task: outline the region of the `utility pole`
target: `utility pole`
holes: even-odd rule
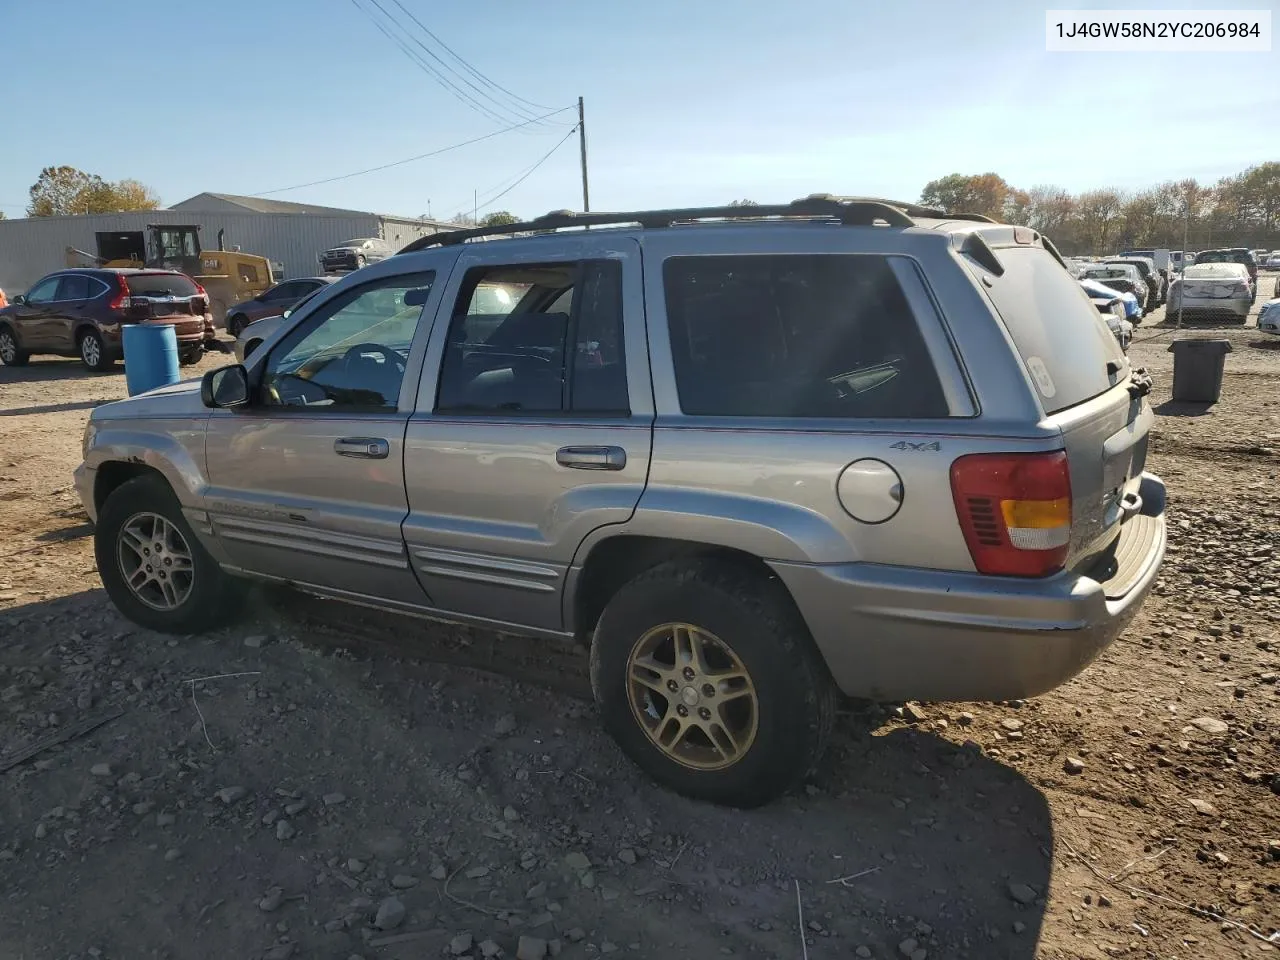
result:
[[[473,189],[473,226],[479,226],[478,217],[478,190]]]
[[[585,130],[584,107],[583,97],[579,96],[578,101],[578,128],[580,143],[580,154],[582,189],[583,205],[582,209],[584,213],[590,211],[588,182],[587,159],[587,150]]]

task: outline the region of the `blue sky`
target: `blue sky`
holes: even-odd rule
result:
[[[496,82],[530,101],[558,108],[586,99],[592,206],[597,210],[717,203],[743,197],[763,202],[788,200],[814,191],[917,199],[921,186],[948,173],[995,171],[1017,186],[1054,183],[1076,191],[1103,186],[1130,188],[1191,175],[1206,182],[1280,156],[1280,54],[1050,54],[1044,51],[1044,6],[1023,1],[646,0],[644,4],[584,0],[401,1],[441,39]],[[203,190],[251,194],[364,169],[498,130],[503,125],[459,102],[384,37],[350,0],[132,0],[126,5],[70,0],[0,0],[0,209],[21,216],[29,187],[43,165],[70,164],[112,179],[137,177],[173,203]],[[483,210],[506,208],[528,216],[580,204],[577,137],[570,138],[525,181],[493,205],[483,203],[546,154],[570,127],[514,131],[434,158],[311,188],[271,194],[272,197],[409,215],[447,216],[470,206],[478,190]],[[1196,8],[1269,8],[1255,0],[1197,3]],[[1140,3],[1076,4],[1077,7],[1139,7]],[[404,20],[393,0],[380,1]]]

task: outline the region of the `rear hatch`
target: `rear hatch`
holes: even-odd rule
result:
[[[126,321],[139,322],[158,319],[198,317],[202,323],[207,307],[205,295],[190,278],[182,274],[157,272],[121,275],[128,288],[128,300],[123,308]]]
[[[1021,244],[995,248],[1005,273],[984,286],[1010,334],[1044,410],[1046,424],[1061,430],[1067,458],[1071,490],[1072,524],[1066,565],[1076,570],[1095,563],[1114,550],[1122,523],[1136,512],[1138,490],[1147,455],[1148,433],[1155,417],[1143,399],[1143,378],[1133,378],[1126,356],[1080,286],[1044,246]]]
[[[1247,290],[1241,290],[1241,281],[1228,275],[1224,271],[1221,275],[1195,276],[1184,279],[1181,292],[1189,299],[1226,299],[1247,297]]]

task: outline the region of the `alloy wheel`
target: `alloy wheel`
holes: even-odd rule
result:
[[[86,335],[81,342],[81,357],[85,364],[90,367],[97,367],[101,359],[101,346],[96,336],[90,335]]]
[[[0,331],[0,358],[4,363],[9,364],[13,362],[17,355],[17,346],[12,333],[7,331]]]
[[[654,745],[673,761],[696,770],[726,769],[742,758],[754,743],[758,727],[759,703],[755,685],[742,662],[727,643],[699,627],[683,623],[667,623],[647,631],[633,646],[627,661],[627,694],[633,715]]]
[[[140,601],[155,610],[169,611],[179,608],[190,595],[194,580],[194,563],[191,549],[183,535],[173,523],[159,514],[143,512],[132,515],[121,527],[117,539],[117,560],[121,574],[127,586]]]

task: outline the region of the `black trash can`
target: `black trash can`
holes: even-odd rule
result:
[[[1174,340],[1167,349],[1174,354],[1174,376],[1172,398],[1176,401],[1195,403],[1214,404],[1220,399],[1226,354],[1232,351],[1231,341],[1224,338],[1189,339]]]

